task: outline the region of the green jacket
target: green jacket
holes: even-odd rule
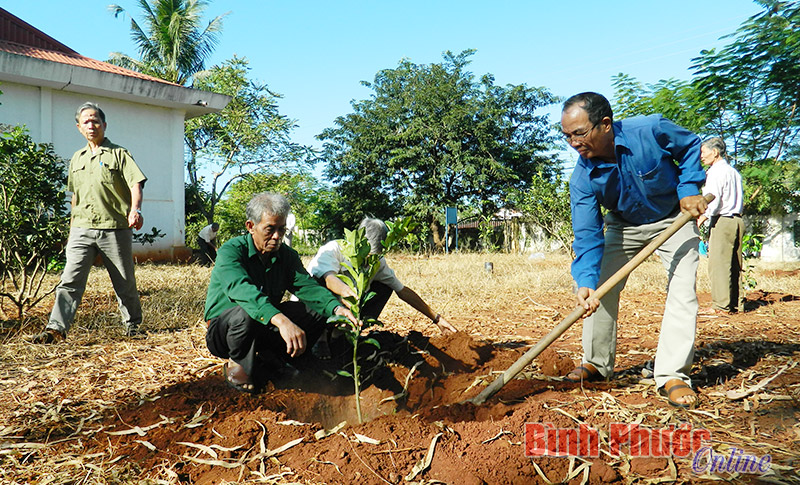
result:
[[[255,247],[252,237],[249,233],[229,240],[220,247],[210,279],[205,307],[205,319],[209,320],[218,316],[224,311],[237,305],[242,307],[252,319],[268,325],[271,318],[280,312],[276,307],[282,300],[287,290],[295,295],[313,310],[324,316],[332,316],[334,309],[341,304],[329,290],[321,286],[308,274],[295,250],[285,245],[281,245],[278,250],[265,256],[266,264]]]

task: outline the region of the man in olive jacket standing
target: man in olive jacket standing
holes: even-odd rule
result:
[[[77,128],[87,141],[87,145],[75,153],[70,161],[67,188],[72,193],[71,206],[71,227],[66,249],[66,265],[55,294],[55,302],[45,330],[33,338],[34,343],[53,343],[64,339],[71,326],[83,295],[93,262],[100,255],[111,279],[119,304],[120,312],[127,336],[143,335],[139,329],[142,319],[141,304],[136,284],[132,251],[133,229],[141,229],[144,220],[141,211],[143,187],[147,179],[136,164],[128,150],[112,143],[104,136],[107,126],[105,114],[98,105],[88,102],[80,106],[76,113]]]

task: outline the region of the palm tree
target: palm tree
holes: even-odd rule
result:
[[[108,62],[182,85],[189,85],[194,75],[205,69],[205,63],[218,43],[218,38],[222,28],[222,20],[228,13],[215,17],[202,29],[202,15],[209,2],[205,0],[151,0],[138,0],[139,6],[144,14],[145,29],[131,16],[131,35],[138,48],[140,58],[136,59],[122,53],[112,52]],[[108,7],[115,17],[126,13],[124,8],[113,3]]]

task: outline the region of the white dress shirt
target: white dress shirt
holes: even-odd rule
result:
[[[703,195],[712,194],[716,197],[708,206],[705,215],[709,219],[713,216],[726,216],[741,215],[743,208],[743,193],[741,176],[737,170],[728,164],[725,159],[719,159],[713,163],[707,171],[707,176],[705,185],[703,189]]]
[[[307,268],[310,274],[317,278],[322,278],[327,272],[343,273],[345,268],[344,263],[346,259],[342,252],[338,241],[334,240],[327,243],[320,248],[315,256],[310,262]],[[380,267],[373,280],[385,284],[397,293],[405,287],[399,280],[392,269],[388,267],[384,257],[380,258]]]

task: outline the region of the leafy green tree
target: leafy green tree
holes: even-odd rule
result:
[[[349,211],[344,223],[353,224],[367,213],[387,220],[399,214],[414,214],[416,219],[428,223],[436,243],[441,246],[439,228],[443,217],[441,208],[447,206],[477,206],[481,214],[490,215],[500,206],[509,188],[526,188],[536,170],[554,170],[556,159],[548,154],[554,140],[546,115],[538,115],[536,111],[558,100],[545,89],[519,85],[495,86],[493,77],[487,73],[478,80],[467,68],[474,51],[468,50],[457,54],[445,52],[443,62],[427,65],[415,64],[404,58],[396,68],[379,71],[372,82],[362,83],[375,92],[370,98],[352,103],[353,112],[335,119],[336,127],[327,129],[318,137],[324,141],[324,157],[328,164],[326,174],[332,180]]]
[[[800,32],[800,1],[757,0],[765,9],[743,23],[735,33],[730,35],[733,39],[727,46],[718,51],[714,49],[702,51],[693,68],[696,76],[692,84],[710,101],[706,107],[712,126],[712,133],[723,136],[729,143],[739,168],[748,185],[749,208],[763,213],[800,210],[800,194],[796,189],[800,183],[800,168],[798,164],[798,135],[800,131]]]
[[[571,224],[571,214],[569,188],[569,183],[559,174],[548,176],[542,173],[538,173],[532,178],[530,187],[524,190],[514,190],[509,197],[509,203],[523,214],[523,222],[542,229],[547,237],[558,241],[574,257],[572,246],[574,237]]]
[[[298,228],[316,228],[317,216],[316,212],[320,195],[325,190],[311,174],[300,172],[293,173],[289,172],[275,174],[266,172],[257,172],[248,174],[238,180],[230,187],[224,200],[219,203],[216,220],[221,224],[219,236],[220,242],[240,234],[244,231],[246,219],[245,211],[247,204],[254,194],[265,191],[271,191],[280,193],[286,196],[290,203],[292,211],[295,215]]]
[[[0,132],[0,298],[5,297],[12,301],[17,308],[19,320],[24,320],[26,312],[55,290],[55,286],[45,289],[45,276],[58,265],[69,230],[69,221],[66,204],[64,161],[55,154],[51,144],[36,144],[23,127],[14,127]]]
[[[293,121],[279,113],[277,105],[278,94],[271,92],[266,85],[248,78],[248,60],[235,57],[197,77],[194,87],[231,96],[232,100],[221,112],[187,120],[185,127],[185,137],[187,148],[187,173],[189,189],[186,193],[194,198],[190,203],[201,211],[208,224],[214,220],[216,206],[232,184],[256,171],[273,173],[306,168],[312,164],[312,152],[307,148],[291,141],[290,135],[295,126]],[[210,180],[205,180],[202,173],[210,173]]]
[[[706,95],[699,91],[692,82],[673,79],[661,80],[654,84],[645,85],[629,75],[621,73],[611,79],[614,90],[614,111],[615,119],[622,119],[634,116],[659,113],[679,125],[697,133],[708,133],[711,122],[708,107],[711,101]]]
[[[205,65],[217,44],[226,14],[215,17],[203,27],[203,15],[209,2],[205,0],[152,0],[138,0],[138,5],[144,16],[143,22],[144,27],[132,17],[130,26],[131,36],[137,47],[139,55],[139,59],[117,52],[112,53],[108,62],[182,85],[190,85],[194,75],[205,69]],[[126,13],[124,8],[113,3],[108,9],[117,17]]]

